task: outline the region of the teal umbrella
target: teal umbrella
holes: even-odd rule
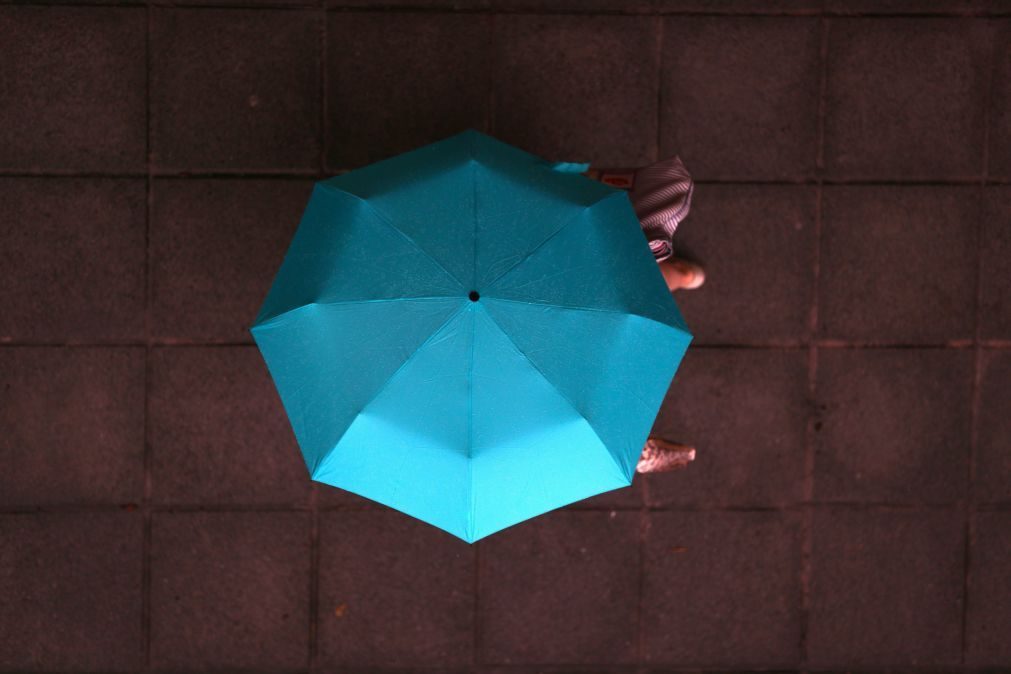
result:
[[[691,338],[657,266],[626,194],[472,130],[317,184],[283,262],[252,329],[292,425],[312,478],[395,508],[471,542],[526,519],[595,494],[631,484],[636,463],[664,395]]]

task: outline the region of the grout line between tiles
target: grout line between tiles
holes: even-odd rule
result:
[[[696,10],[688,8],[678,9],[621,8],[616,1],[614,8],[597,8],[589,11],[500,6],[461,7],[458,2],[423,7],[405,2],[377,2],[366,5],[335,2],[326,7],[329,12],[439,14],[462,14],[466,15],[497,14],[513,14],[557,16],[662,16],[731,17],[817,17],[864,18],[886,20],[901,20],[915,18],[956,18],[967,19],[1008,16],[1009,10],[1000,8],[972,10],[925,10],[910,12],[876,12],[840,9],[756,9]],[[256,2],[251,1],[225,2],[219,0],[174,2],[170,0],[154,0],[153,5],[187,9],[259,10],[263,9],[296,11],[315,7],[308,1],[294,3],[278,1]],[[55,7],[108,7],[135,8],[144,4],[127,0],[95,0],[84,3],[71,0],[20,0],[17,5]]]
[[[987,64],[986,83],[982,101],[984,118],[981,154],[981,169],[978,193],[976,232],[976,264],[973,354],[973,372],[970,397],[970,432],[965,480],[966,490],[963,561],[962,609],[960,631],[961,646],[960,661],[964,667],[968,658],[968,622],[972,573],[972,556],[975,533],[975,512],[977,508],[975,489],[976,465],[978,450],[983,362],[982,334],[983,280],[983,262],[986,204],[986,189],[989,166],[989,146],[991,119],[991,110],[997,55],[996,25],[988,21],[987,25],[990,42]]]
[[[145,156],[146,160],[144,254],[144,385],[143,412],[143,484],[142,511],[144,531],[143,538],[142,581],[142,631],[143,665],[144,671],[150,671],[152,664],[151,604],[152,586],[152,456],[150,436],[150,405],[152,378],[151,328],[152,318],[152,286],[151,241],[153,218],[153,205],[151,96],[153,21],[153,8],[149,2],[145,8],[146,15],[145,52]]]
[[[322,179],[332,174],[344,173],[361,167],[324,168],[305,170],[273,170],[237,168],[229,170],[177,170],[153,167],[150,172],[109,172],[50,169],[39,171],[16,169],[0,169],[0,179],[24,178],[55,179],[100,179],[113,180],[144,179],[150,175],[159,179],[182,180],[226,180],[243,179],[288,180]],[[983,179],[987,186],[1011,186],[1011,178],[987,176],[969,176],[958,178],[920,179],[848,178],[816,178],[800,177],[793,179],[762,179],[747,177],[708,178],[697,177],[693,180],[697,185],[728,186],[819,186],[892,187],[977,187]],[[489,115],[489,133],[494,135],[494,110],[495,96],[493,91],[490,96],[492,105]]]
[[[318,488],[314,482],[310,494],[310,563],[309,586],[309,630],[307,642],[308,652],[308,664],[310,671],[315,671],[319,658],[319,621],[320,617],[319,604],[320,535],[320,511],[318,503]]]
[[[319,489],[318,483],[311,482],[309,496],[310,526],[310,557],[308,586],[309,598],[308,606],[309,618],[307,641],[307,664],[310,672],[315,671],[319,661],[319,625],[320,617],[319,594],[320,554],[320,522]],[[319,110],[318,120],[320,145],[318,159],[318,175],[321,179],[327,175],[328,141],[328,103],[327,99],[328,83],[328,25],[326,9],[326,0],[316,0],[316,9],[318,13],[318,51],[317,55]]]
[[[651,525],[649,480],[644,475],[639,477],[642,487],[638,521],[638,534],[637,543],[638,547],[637,568],[635,646],[636,661],[642,672],[647,666],[646,651],[646,631],[643,619],[646,581],[646,555]],[[660,161],[662,148],[664,72],[663,54],[665,39],[665,22],[662,16],[656,15],[655,20],[655,64],[656,74],[654,146],[652,156],[654,162]]]
[[[820,35],[819,58],[819,83],[817,117],[816,178],[814,233],[814,249],[812,259],[812,284],[808,325],[809,346],[808,351],[807,376],[808,408],[805,429],[803,478],[803,499],[806,505],[814,502],[815,454],[819,412],[817,405],[817,382],[819,347],[818,333],[821,262],[821,246],[823,223],[823,184],[825,161],[825,129],[826,123],[829,34],[830,24],[823,16],[819,22]],[[810,661],[811,591],[814,515],[812,507],[803,508],[800,575],[800,638],[799,651],[801,667],[806,669]]]
[[[482,650],[483,646],[482,618],[480,597],[482,561],[482,543],[479,541],[474,543],[473,552],[474,561],[473,596],[472,650],[471,661],[473,666],[478,667],[483,664]]]
[[[863,512],[962,512],[964,502],[860,502],[838,501],[809,502],[801,501],[783,505],[723,504],[690,503],[649,506],[616,506],[570,507],[566,512],[593,513],[667,513],[671,512],[690,513],[748,512],[763,513],[803,513],[808,510]],[[153,514],[206,513],[313,513],[311,504],[265,504],[245,503],[223,504],[152,504],[148,510]],[[44,514],[80,514],[104,512],[131,512],[138,509],[138,503],[55,504],[10,505],[0,506],[0,515],[25,516]],[[377,504],[316,506],[317,513],[375,512],[384,510],[384,506]],[[1011,511],[1011,501],[977,503],[976,510],[980,512]]]
[[[640,476],[642,484],[641,506],[639,510],[638,531],[638,570],[636,626],[636,660],[642,668],[646,666],[646,653],[645,634],[643,615],[646,579],[646,553],[651,522],[649,506],[649,485],[644,476]]]
[[[970,339],[930,343],[866,342],[820,339],[816,340],[798,339],[794,340],[776,340],[760,342],[692,342],[692,349],[715,350],[750,350],[793,351],[808,350],[813,344],[820,350],[862,350],[866,349],[917,350],[973,350],[977,345]],[[163,349],[186,348],[255,348],[255,343],[248,341],[189,341],[173,339],[152,339],[147,342],[140,340],[116,341],[40,341],[23,340],[0,341],[0,348],[140,348]],[[1011,350],[1011,340],[983,339],[978,343],[982,349],[995,351]]]
[[[318,177],[322,178],[327,175],[328,132],[328,120],[329,108],[327,99],[328,85],[328,24],[326,10],[326,0],[317,0],[321,18],[321,24],[319,28],[319,52],[318,56],[319,78],[318,86],[319,104],[319,126],[320,150],[318,162]]]

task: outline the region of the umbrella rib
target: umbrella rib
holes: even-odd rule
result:
[[[254,324],[251,328],[265,327],[276,323],[290,314],[300,310],[308,308],[312,306],[330,306],[353,305],[389,302],[398,302],[422,300],[438,300],[455,299],[454,295],[444,295],[440,296],[429,296],[382,298],[347,300],[341,300],[325,302],[315,301],[289,308],[275,315],[269,316]]]
[[[472,290],[477,282],[477,262],[478,244],[477,240],[478,232],[478,174],[480,165],[474,145],[474,138],[472,135],[468,140],[471,158],[473,219],[472,252],[472,272],[470,282]]]
[[[493,279],[486,285],[490,288],[515,270],[545,245],[572,224],[578,220],[591,208],[598,205],[607,199],[617,197],[625,197],[624,193],[616,191],[605,195],[593,202],[587,205],[561,226],[538,244],[519,260]]]
[[[582,311],[590,311],[628,316],[634,316],[667,327],[688,333],[686,326],[674,325],[661,321],[651,317],[632,312],[617,311],[612,309],[607,309],[596,307],[591,307],[564,305],[554,303],[540,302],[535,302],[499,297],[497,296],[492,299],[501,302],[509,302],[535,306]]]
[[[413,239],[400,229],[383,213],[370,202],[359,195],[339,187],[323,182],[319,184],[326,189],[343,194],[358,200],[369,208],[377,218],[397,233],[407,241],[418,251],[428,258],[436,265],[450,278],[460,286],[461,290],[464,290],[464,284],[430,253]]]
[[[331,448],[319,458],[311,473],[312,477],[315,478],[315,473],[326,461],[332,454],[360,414],[381,395],[392,382],[417,355],[459,315],[467,308],[467,303],[463,303],[420,345],[404,361],[376,391],[356,412],[352,418],[352,422],[341,434]]]
[[[503,328],[489,315],[488,317],[492,322],[513,346],[516,350],[527,362],[551,387],[583,420],[600,443],[622,474],[625,475],[627,469],[619,461],[608,447],[584,413],[552,381],[541,368],[538,367]]]

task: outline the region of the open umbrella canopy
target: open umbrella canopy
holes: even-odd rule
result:
[[[536,515],[601,492],[630,485],[640,453],[666,391],[691,338],[660,273],[626,194],[566,170],[480,133],[467,132],[317,184],[285,258],[251,331],[273,378],[313,478],[393,507],[471,542]]]

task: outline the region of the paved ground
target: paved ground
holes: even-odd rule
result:
[[[477,5],[405,0],[398,10],[363,0],[222,0],[136,3],[98,2],[0,4],[0,671],[299,671],[638,672],[754,670],[952,672],[1011,668],[1011,6],[983,0],[485,0]],[[679,243],[707,262],[712,282],[680,302],[697,337],[657,422],[657,432],[699,445],[694,466],[537,519],[470,546],[394,512],[308,481],[276,395],[247,331],[314,181],[471,126],[553,159],[632,165],[677,152],[701,182]]]

